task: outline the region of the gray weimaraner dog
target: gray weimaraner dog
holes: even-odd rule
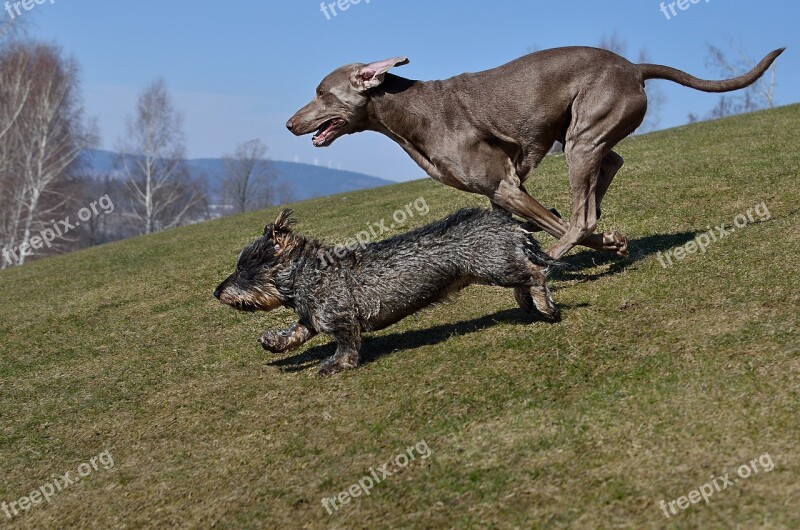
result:
[[[463,74],[446,80],[425,82],[410,80],[386,72],[409,62],[404,56],[368,64],[352,64],[336,69],[319,84],[315,98],[288,121],[287,128],[297,136],[316,132],[312,143],[318,147],[328,146],[341,135],[369,130],[380,132],[397,142],[433,179],[461,190],[486,195],[494,205],[527,219],[559,240],[548,252],[558,259],[578,244],[627,256],[627,238],[618,232],[594,234],[602,200],[624,160],[612,149],[641,125],[648,107],[644,84],[647,79],[666,79],[704,92],[725,92],[745,88],[758,80],[784,49],[774,50],[750,72],[730,80],[704,81],[672,67],[650,64],[635,64],[609,51],[586,47],[566,47],[533,53],[492,70]],[[557,140],[564,144],[572,198],[570,223],[565,222],[526,192],[523,183]]]

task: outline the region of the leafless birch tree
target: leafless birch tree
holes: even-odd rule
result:
[[[118,164],[130,191],[133,205],[128,214],[143,233],[148,234],[180,225],[188,221],[197,208],[202,206],[205,194],[189,178],[184,158],[183,121],[182,115],[176,110],[164,80],[156,80],[139,96],[135,118],[128,120],[126,137],[120,141],[119,150],[121,154]]]
[[[18,249],[18,264],[25,264],[26,258],[42,248],[37,248],[35,235],[51,217],[62,211],[67,199],[57,193],[59,182],[65,180],[78,160],[82,150],[93,143],[95,137],[83,124],[83,111],[79,103],[77,65],[73,60],[63,59],[59,49],[49,45],[33,43],[12,43],[4,53],[0,65],[1,93],[0,114],[3,118],[3,125],[0,131],[0,181],[3,185],[3,202],[5,214],[0,224],[4,247]],[[2,266],[9,265],[6,259]]]

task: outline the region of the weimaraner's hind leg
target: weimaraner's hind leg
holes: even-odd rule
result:
[[[612,150],[602,160],[596,188],[596,199],[597,219],[599,220],[602,214],[601,209],[601,203],[618,171],[622,168],[624,161],[622,157]]]
[[[576,118],[567,131],[565,149],[569,173],[572,201],[572,209],[569,230],[548,252],[553,258],[560,258],[578,243],[607,251],[613,252],[620,256],[627,256],[628,250],[627,238],[618,232],[598,234],[593,233],[596,228],[602,200],[618,170],[622,167],[622,158],[612,151],[616,144],[633,132],[643,121],[647,107],[646,93],[638,82],[616,86],[615,91],[603,92],[587,92],[573,105]]]
[[[598,234],[594,234],[597,224],[599,208],[597,201],[597,189],[601,163],[604,157],[601,147],[586,145],[588,146],[574,146],[576,153],[570,163],[570,180],[572,199],[572,213],[569,228],[562,238],[548,250],[548,254],[556,259],[560,258],[578,243],[596,249],[615,253],[620,256],[628,256],[628,244],[627,237],[618,232]]]

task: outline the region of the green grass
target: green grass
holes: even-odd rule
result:
[[[288,310],[266,315],[241,314],[217,304],[210,293],[232,269],[239,250],[277,214],[275,209],[169,231],[41,261],[0,273],[0,502],[15,500],[107,449],[117,465],[110,471],[100,470],[9,523],[0,511],[0,523],[23,528],[66,527],[339,528],[800,528],[800,460],[799,251],[800,105],[628,139],[618,150],[627,160],[606,201],[600,228],[622,230],[631,238],[631,256],[623,261],[578,248],[569,259],[587,268],[554,277],[551,283],[564,314],[561,324],[529,323],[516,308],[511,291],[474,285],[450,302],[428,309],[364,340],[362,368],[330,378],[316,376],[318,361],[334,351],[328,337],[318,337],[301,350],[279,358],[264,354],[255,340],[262,331],[292,322]],[[406,225],[418,226],[467,205],[485,204],[487,200],[425,180],[294,204],[302,232],[337,243],[422,196],[432,211]],[[321,506],[322,496],[333,496],[421,439],[429,445],[431,457],[417,461],[329,516]],[[711,225],[727,224],[763,200],[773,219],[750,225],[666,270],[659,265],[655,254],[684,244]],[[776,468],[750,477],[667,520],[658,507],[767,452]],[[546,205],[569,211],[568,187],[563,157],[549,157],[527,186]]]

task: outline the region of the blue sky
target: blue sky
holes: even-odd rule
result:
[[[189,157],[216,157],[233,150],[236,144],[258,136],[268,144],[271,158],[340,167],[395,180],[418,178],[425,175],[395,143],[375,133],[365,133],[344,137],[327,149],[313,149],[309,137],[294,138],[283,126],[290,115],[312,97],[319,79],[339,65],[407,55],[412,63],[395,72],[414,79],[435,79],[497,66],[526,53],[532,47],[546,48],[569,45],[595,45],[601,37],[616,31],[628,44],[629,56],[646,46],[651,61],[676,67],[702,77],[717,77],[706,66],[706,42],[724,46],[728,37],[744,44],[751,56],[759,58],[774,48],[787,45],[790,49],[779,59],[777,103],[786,104],[800,101],[800,71],[798,67],[800,8],[791,1],[701,0],[667,21],[656,0],[568,1],[369,0],[327,18],[320,8],[320,0],[249,1],[171,0],[47,0],[21,16],[30,23],[31,36],[58,43],[81,63],[84,101],[89,115],[97,118],[105,149],[114,149],[140,90],[156,77],[164,77],[186,119],[186,137]],[[684,124],[689,111],[703,116],[717,101],[717,97],[663,82],[667,101],[662,112],[661,127]]]

